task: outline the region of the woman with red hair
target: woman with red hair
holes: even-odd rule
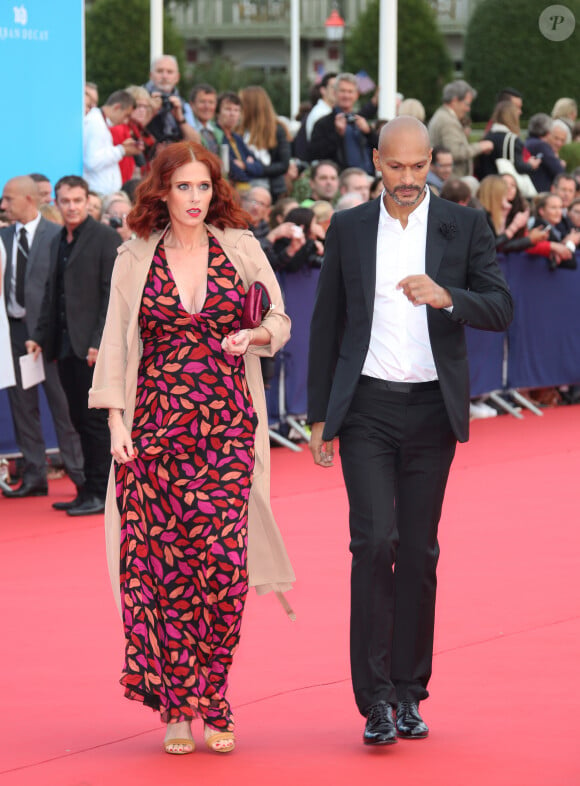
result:
[[[118,590],[126,641],[124,670],[121,679],[126,695],[159,711],[167,729],[163,748],[170,754],[186,754],[195,750],[190,721],[202,718],[206,746],[223,754],[234,749],[234,723],[226,694],[229,669],[238,644],[242,613],[249,584],[261,592],[276,591],[289,612],[283,593],[295,579],[270,508],[267,418],[259,355],[272,355],[289,339],[289,325],[276,279],[257,241],[247,229],[248,216],[236,205],[232,189],[222,177],[220,160],[199,144],[181,141],[162,150],[153,162],[151,174],[139,185],[127,223],[138,237],[121,246],[113,274],[109,308],[90,396],[90,406],[108,409],[113,465],[107,498],[106,519],[109,568]],[[255,280],[265,284],[274,305],[257,329],[240,329],[246,291]]]

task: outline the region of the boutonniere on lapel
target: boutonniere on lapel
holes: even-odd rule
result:
[[[447,240],[452,240],[456,233],[457,229],[455,222],[441,222],[439,226],[440,231]]]

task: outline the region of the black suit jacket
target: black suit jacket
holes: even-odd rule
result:
[[[325,421],[323,439],[329,440],[336,436],[346,415],[359,380],[370,342],[376,279],[376,252],[380,198],[334,215],[326,239],[325,254],[311,326],[308,386],[308,418],[311,423]],[[469,370],[463,325],[498,331],[505,330],[512,318],[513,306],[509,291],[496,261],[495,242],[482,211],[462,207],[431,195],[428,217],[426,248],[426,274],[451,293],[453,304],[452,313],[427,306],[428,329],[441,390],[453,431],[459,441],[467,441],[469,433]]]
[[[84,359],[90,347],[99,348],[106,316],[113,266],[121,239],[116,231],[89,217],[83,226],[75,243],[64,272],[65,303],[67,324],[73,351],[77,357]],[[57,337],[58,319],[57,265],[59,247],[63,230],[52,239],[50,250],[50,268],[46,284],[40,315],[32,337],[42,348],[46,361],[55,360],[58,349]]]
[[[50,246],[52,239],[62,231],[60,226],[41,217],[36,230],[32,244],[30,248],[26,267],[25,290],[26,319],[29,335],[34,331],[40,312],[50,265]],[[0,228],[0,238],[5,246],[7,258],[3,289],[6,305],[8,302],[10,281],[12,274],[12,265],[13,245],[15,241],[15,225]]]

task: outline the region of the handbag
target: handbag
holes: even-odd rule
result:
[[[274,307],[271,301],[268,291],[263,283],[257,281],[251,284],[246,294],[241,320],[241,329],[250,329],[258,327],[267,315]]]
[[[516,135],[510,132],[506,132],[503,143],[501,158],[496,159],[495,163],[497,171],[500,175],[504,174],[508,174],[512,176],[516,182],[518,189],[523,197],[530,199],[537,195],[537,191],[529,175],[518,173],[514,165],[515,155],[515,147]]]

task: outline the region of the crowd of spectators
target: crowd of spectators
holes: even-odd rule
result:
[[[356,75],[328,73],[312,88],[311,101],[301,108],[300,119],[290,121],[276,114],[271,98],[259,85],[219,94],[211,84],[195,84],[187,100],[179,92],[180,75],[176,59],[166,54],[153,61],[147,82],[118,89],[100,103],[97,84],[86,83],[85,98],[83,178],[64,187],[82,190],[81,224],[65,217],[58,192],[53,203],[52,185],[43,174],[32,173],[4,184],[0,219],[4,226],[0,251],[2,259],[2,308],[7,310],[13,353],[22,350],[23,341],[37,335],[38,310],[18,301],[16,290],[24,255],[18,238],[26,236],[31,260],[39,252],[34,244],[45,243],[43,265],[29,266],[26,276],[36,276],[35,288],[44,289],[51,270],[50,258],[61,259],[64,251],[71,251],[87,222],[106,226],[118,239],[110,245],[107,266],[112,265],[116,245],[132,237],[126,222],[136,188],[159,150],[181,139],[197,141],[218,156],[258,239],[285,289],[307,279],[310,292],[323,262],[325,234],[334,213],[381,195],[383,186],[371,158],[384,120],[377,118],[378,92],[362,103]],[[568,171],[561,148],[580,139],[576,101],[562,97],[548,114],[536,106],[522,132],[523,95],[513,88],[502,89],[491,117],[480,139],[471,130],[470,111],[478,91],[462,79],[444,86],[441,105],[426,123],[433,147],[428,183],[434,194],[485,212],[499,252],[520,251],[545,258],[550,271],[576,267],[575,253],[580,241],[580,171]],[[37,435],[38,431],[38,401],[20,408],[17,399],[26,397],[18,375],[17,384],[10,393],[17,440],[24,457],[23,484],[42,493],[46,479],[38,470],[23,412],[27,407]],[[425,109],[416,98],[399,96],[398,114],[408,114],[426,122]],[[306,347],[294,347],[295,356],[286,368],[286,374],[305,375]],[[473,417],[497,413],[484,404],[475,402]],[[64,225],[46,234],[35,232],[40,218],[52,226]],[[304,401],[288,402],[294,415],[304,415]],[[98,352],[99,326],[91,337],[90,349]],[[51,385],[63,402],[57,379],[51,374]],[[555,401],[563,396],[551,391],[546,400]],[[300,320],[309,318],[302,306]],[[99,314],[107,306],[100,301]]]

